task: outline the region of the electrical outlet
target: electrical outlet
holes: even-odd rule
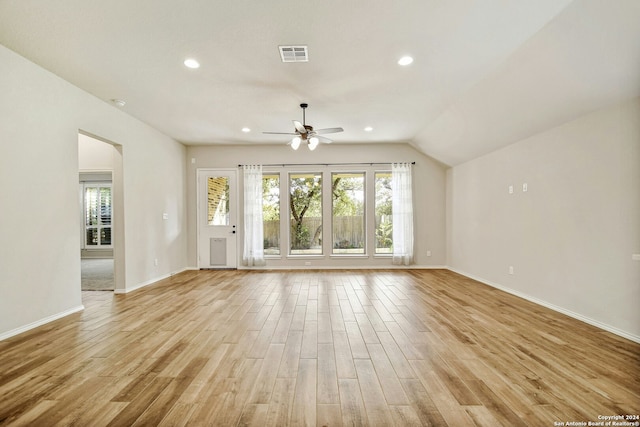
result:
[[[523,183],[522,186],[522,190],[523,192],[527,192],[528,190],[528,185],[527,183]]]
[[[158,258],[154,259],[154,265],[157,266],[158,266],[159,262],[158,264],[158,259],[156,259]]]
[[[509,194],[513,194],[514,190],[514,189],[513,185],[509,185],[508,190]]]
[[[510,275],[514,275],[514,268],[513,266],[509,266],[509,270],[508,270]]]
[[[310,266],[311,265],[311,261],[305,261],[304,265],[306,266]]]
[[[168,213],[163,213],[162,217],[164,221],[165,220],[168,220],[169,218],[169,217]]]
[[[430,257],[431,256],[431,252],[429,249],[426,253],[427,257]]]

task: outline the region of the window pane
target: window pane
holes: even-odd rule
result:
[[[391,172],[375,172],[375,220],[376,254],[390,254],[393,252],[392,247],[393,243],[392,236],[392,201],[391,178]]]
[[[111,245],[111,229],[110,227],[106,227],[101,229],[100,237],[101,241],[100,244],[103,245]]]
[[[280,255],[280,180],[278,174],[267,175],[263,173],[263,223],[264,245],[264,255]]]
[[[87,228],[86,231],[86,245],[89,246],[96,246],[99,244],[98,237],[99,236],[97,228]]]
[[[208,225],[229,225],[229,185],[227,177],[208,177]]]
[[[322,174],[318,172],[317,173],[289,174],[290,209],[290,254],[322,254]]]
[[[111,225],[111,188],[107,187],[100,187],[100,220],[102,224]]]
[[[99,197],[98,188],[94,187],[87,187],[85,190],[85,226],[98,226],[98,199]]]
[[[364,187],[365,177],[364,173],[332,173],[332,232],[333,239],[332,250],[334,254],[365,254],[365,223],[364,219],[365,195]]]

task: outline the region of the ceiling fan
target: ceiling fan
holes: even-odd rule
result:
[[[262,132],[265,134],[294,135],[293,139],[289,143],[294,150],[297,150],[302,142],[306,142],[310,150],[313,152],[320,142],[327,143],[331,143],[332,140],[320,135],[325,134],[342,132],[344,131],[342,127],[328,128],[315,130],[311,125],[306,125],[305,118],[305,110],[309,105],[303,102],[300,106],[303,112],[303,119],[302,123],[296,120],[292,120],[295,128],[295,132]]]

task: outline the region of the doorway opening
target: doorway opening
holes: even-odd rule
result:
[[[116,291],[124,288],[124,261],[123,250],[124,246],[122,192],[122,147],[81,131],[78,136],[79,202],[81,277],[81,291]]]
[[[113,223],[112,200],[112,180],[110,171],[100,172],[92,172],[80,171],[80,178],[82,230],[81,243],[81,287],[82,291],[93,290],[106,290],[113,291],[115,288],[113,272],[114,270],[112,228]]]

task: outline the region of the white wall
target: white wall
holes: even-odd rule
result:
[[[78,139],[78,155],[79,171],[114,171],[114,147],[109,144],[82,134],[79,134]]]
[[[38,324],[81,308],[78,206],[78,130],[96,135],[121,145],[123,157],[124,216],[126,288],[130,289],[186,267],[185,149],[182,145],[99,99],[81,90],[0,45],[0,115],[2,122],[0,131],[0,337],[11,335]],[[162,221],[162,212],[170,213],[169,220]],[[152,264],[156,257],[160,266]]]
[[[640,262],[632,260],[632,254],[640,254],[640,97],[620,105],[593,113],[451,169],[447,175],[448,219],[448,264],[456,271],[508,290],[638,341],[640,337]],[[528,192],[522,192],[522,183],[528,183]],[[514,185],[514,194],[507,193],[509,185]],[[514,267],[514,275],[508,273],[509,265]]]
[[[294,152],[284,141],[282,145],[258,146],[232,146],[228,145],[208,146],[191,146],[187,148],[189,229],[188,260],[190,266],[197,267],[196,250],[196,168],[237,168],[238,164],[321,163],[369,162],[391,162],[416,161],[413,167],[415,224],[415,265],[420,266],[444,266],[446,260],[445,205],[446,167],[433,159],[422,154],[407,144],[345,145],[346,144],[320,145],[313,153],[304,147]],[[314,258],[312,267],[391,267],[391,259],[369,257],[365,259],[331,258],[327,254],[320,260]],[[267,267],[273,268],[292,267],[304,267],[304,260],[287,259],[284,255],[281,260],[267,260]],[[242,253],[242,223],[239,222],[239,252]],[[431,256],[427,258],[426,251],[431,251]]]

